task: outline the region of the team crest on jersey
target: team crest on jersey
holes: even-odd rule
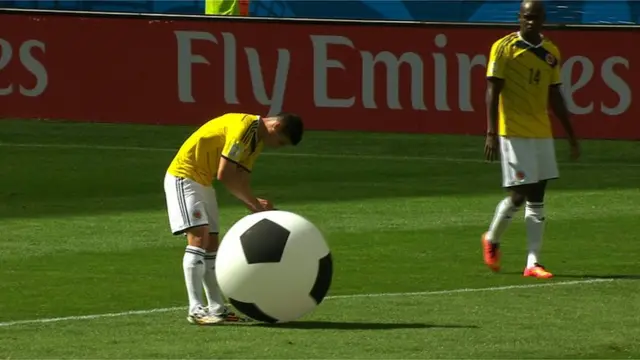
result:
[[[555,61],[556,61],[555,57],[551,54],[547,54],[545,58],[546,62],[550,65],[554,65]]]
[[[524,172],[522,171],[517,171],[515,175],[515,176],[518,181],[522,181],[524,180],[526,176]]]
[[[233,145],[229,151],[229,157],[234,158],[235,158],[240,155],[243,151],[243,146],[237,143]]]
[[[196,211],[193,211],[193,217],[196,219],[200,219],[202,217],[202,213],[198,210],[194,210]]]

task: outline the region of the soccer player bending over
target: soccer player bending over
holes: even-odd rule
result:
[[[559,177],[551,125],[547,110],[548,102],[565,129],[571,148],[571,158],[575,160],[580,156],[579,146],[574,134],[561,90],[561,71],[560,52],[552,42],[540,33],[545,19],[545,11],[542,1],[526,0],[521,3],[519,18],[520,31],[507,35],[492,44],[487,72],[488,86],[486,94],[488,125],[485,146],[485,158],[489,161],[495,161],[500,147],[503,181],[503,186],[511,192],[497,207],[488,231],[482,237],[484,260],[487,266],[494,271],[500,271],[500,252],[499,248],[501,237],[516,212],[525,204],[525,218],[528,246],[528,256],[523,275],[539,278],[549,278],[553,275],[540,264],[539,256],[543,235],[545,217],[544,210],[544,198],[547,181]]]
[[[188,242],[183,259],[183,268],[189,303],[187,320],[194,324],[204,325],[226,322],[247,321],[227,309],[216,279],[215,270],[215,260],[219,239],[219,224],[216,194],[213,185],[214,178],[224,184],[227,189],[253,212],[257,212],[274,209],[268,200],[258,198],[253,194],[250,184],[250,174],[255,161],[265,146],[275,148],[300,143],[303,133],[303,123],[300,117],[293,114],[283,113],[273,117],[262,117],[255,115],[236,113],[229,113],[209,121],[196,130],[181,146],[167,170],[164,181],[164,185],[170,228],[174,235],[185,234]],[[207,306],[202,302],[203,288],[207,299]]]

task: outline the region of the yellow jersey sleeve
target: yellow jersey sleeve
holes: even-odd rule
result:
[[[246,115],[237,121],[230,122],[228,126],[224,145],[221,156],[233,162],[248,171],[252,169],[256,158],[262,147],[258,140],[258,133],[259,117],[250,115]]]
[[[249,171],[251,171],[253,168],[255,161],[260,153],[262,149],[262,144],[259,144],[254,151],[251,152],[247,154],[245,158],[241,160],[239,164],[245,169]]]
[[[510,54],[510,48],[509,44],[511,43],[512,36],[508,36],[498,40],[494,42],[491,48],[489,60],[487,68],[487,78],[493,77],[501,79],[504,79],[506,69]]]

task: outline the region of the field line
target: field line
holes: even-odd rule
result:
[[[329,300],[333,300],[363,298],[393,297],[410,297],[439,295],[463,293],[484,292],[503,291],[510,290],[551,287],[592,284],[596,283],[611,282],[615,279],[590,279],[588,280],[562,281],[533,284],[512,285],[480,288],[465,288],[435,291],[413,292],[385,293],[361,294],[329,296],[324,299]],[[161,308],[120,312],[77,316],[23,320],[4,322],[0,322],[0,327],[5,327],[21,325],[49,323],[67,321],[86,320],[134,315],[139,315],[169,312],[187,309],[184,307],[170,307],[168,308]]]
[[[293,153],[271,152],[266,152],[262,154],[266,156],[314,158],[337,159],[370,160],[409,161],[440,162],[467,163],[484,163],[480,150],[478,159],[449,157],[407,156],[372,155],[360,154]],[[45,148],[74,149],[101,150],[124,151],[170,152],[175,153],[178,149],[146,147],[124,146],[113,146],[82,144],[48,144],[26,143],[4,143],[0,142],[1,147]],[[640,167],[640,164],[630,163],[620,163],[604,162],[600,163],[586,162],[566,162],[558,161],[562,166],[601,167]]]

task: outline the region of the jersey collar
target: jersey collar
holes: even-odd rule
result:
[[[517,34],[520,40],[522,41],[530,47],[535,48],[541,47],[542,46],[544,41],[545,41],[545,38],[543,34],[540,34],[541,38],[541,42],[537,45],[534,45],[527,41],[521,36],[520,31],[518,31]]]

